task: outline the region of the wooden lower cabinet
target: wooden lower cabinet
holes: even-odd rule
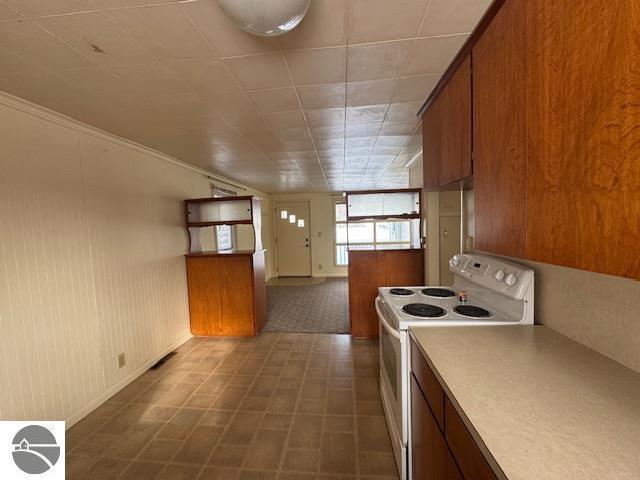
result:
[[[423,285],[424,281],[424,249],[405,249],[403,250],[373,250],[349,251],[349,265],[348,269],[349,285],[349,314],[352,335],[357,338],[370,338],[378,336],[378,320],[374,303],[377,296],[379,287]]]
[[[412,339],[411,344],[411,364],[410,385],[411,407],[410,424],[411,478],[415,480],[498,480],[493,470],[478,446],[466,425],[445,393],[444,389],[418,347]]]
[[[253,336],[258,334],[265,325],[267,316],[264,265],[264,251],[256,252],[220,253],[202,253],[186,255],[191,331],[194,335],[211,336]]]
[[[418,480],[462,480],[463,478],[447,445],[444,437],[415,378],[412,373],[411,378],[411,428],[412,432],[411,443],[411,458],[412,478]]]

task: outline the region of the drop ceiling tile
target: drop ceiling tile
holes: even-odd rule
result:
[[[117,8],[121,7],[142,6],[152,4],[171,3],[175,3],[175,0],[92,0],[98,7],[106,9],[107,8]]]
[[[306,15],[301,24],[292,31],[281,37],[283,48],[291,49],[312,48],[334,46],[347,44],[346,16],[347,6],[347,0],[313,0]]]
[[[16,19],[21,18],[21,15],[15,11],[8,7],[0,4],[0,21],[7,20]]]
[[[422,36],[445,35],[457,33],[470,33],[477,24],[493,0],[431,0],[431,2],[424,22],[418,35]]]
[[[291,86],[289,76],[282,55],[278,52],[269,53],[225,59],[224,62],[232,74],[244,89],[249,90],[257,90]]]
[[[333,83],[344,82],[345,78],[347,54],[347,49],[343,47],[327,48],[310,50],[286,51],[285,55],[293,80],[296,85],[303,85],[325,83]]]
[[[233,78],[227,71],[221,61],[215,60],[191,60],[187,61],[171,62],[167,63],[167,67],[173,71],[181,81],[204,97],[217,99],[221,97],[228,98],[228,93],[241,94],[241,90]]]
[[[184,9],[202,34],[222,57],[236,56],[268,52],[279,50],[281,40],[277,37],[261,37],[250,34],[239,29],[221,10],[216,1],[207,0],[184,4]]]
[[[395,90],[397,82],[395,78],[388,78],[388,79],[361,81],[362,82],[351,82],[347,83],[347,106],[357,106],[382,104],[390,102]]]
[[[3,0],[3,4],[21,14],[28,17],[38,17],[48,15],[54,15],[67,14],[77,12],[95,11],[98,7],[90,0]]]
[[[287,88],[283,88],[250,92],[247,93],[261,113],[269,113],[291,111],[299,110],[299,105],[298,100],[293,88],[289,87]]]
[[[421,120],[417,117],[417,113],[422,106],[423,102],[421,100],[416,102],[412,102],[394,103],[390,104],[386,119],[389,122],[410,122],[414,120],[416,124]]]
[[[371,155],[372,147],[346,147],[345,151],[345,155],[348,157],[357,156],[367,156]]]
[[[196,28],[179,4],[171,4],[169,5],[155,5],[142,7],[107,10],[106,12],[114,21],[135,38],[150,52],[159,60],[175,60],[217,57],[218,53],[211,48]]]
[[[415,46],[407,62],[403,75],[408,76],[430,74],[441,74],[444,72],[468,37],[468,35],[454,35],[452,36],[423,38],[416,40]]]
[[[298,109],[294,111],[280,112],[263,115],[265,119],[270,126],[275,129],[279,129],[299,127],[305,126],[306,122],[302,111]]]
[[[416,36],[426,9],[428,0],[351,0],[349,11],[349,43],[353,44],[410,38]]]
[[[149,96],[164,95],[190,92],[189,89],[167,65],[159,63],[146,63],[148,64],[121,66],[113,67],[112,70],[128,83],[142,91],[146,91]]]
[[[345,108],[327,108],[325,109],[317,109],[305,111],[310,127],[313,127],[336,125],[344,125],[345,121]]]
[[[313,139],[322,139],[341,138],[345,138],[345,129],[343,124],[338,126],[327,126],[313,127],[311,128]]]
[[[392,101],[396,103],[420,100],[425,101],[439,80],[441,75],[419,75],[421,76],[403,77],[398,80],[397,88]]]
[[[334,84],[322,84],[301,86],[297,87],[298,94],[303,108],[308,109],[339,107],[344,107],[345,103],[345,83],[336,83]]]
[[[31,21],[14,20],[0,23],[0,47],[4,48],[17,55],[38,65],[54,69],[81,67],[94,65],[91,61],[63,43]]]
[[[347,125],[345,129],[345,133],[346,137],[369,137],[373,136],[377,137],[378,133],[380,129],[381,125],[380,123],[376,123],[372,124],[365,124],[351,125]]]
[[[105,67],[85,67],[60,70],[56,73],[57,77],[78,90],[102,99],[107,101],[130,106],[139,105],[145,101],[142,96],[140,91],[124,81]]]
[[[275,132],[275,136],[284,143],[285,142],[301,140],[306,140],[310,139],[309,133],[307,127],[298,127],[296,128],[281,129]]]
[[[376,144],[377,137],[372,136],[370,137],[350,137],[346,139],[346,144],[349,149],[356,148],[366,147],[371,148]]]
[[[381,134],[377,139],[376,143],[376,147],[380,146],[381,147],[402,147],[408,142],[411,137],[410,135],[387,135],[383,136],[381,132]]]
[[[382,105],[374,105],[355,107],[348,107],[346,110],[346,118],[347,124],[360,124],[381,123],[383,122],[388,105],[384,104]]]
[[[406,40],[404,41],[386,42],[373,44],[349,46],[348,51],[348,67],[347,78],[349,82],[387,78],[399,77],[412,45],[413,40]]]
[[[376,145],[372,151],[372,155],[377,156],[390,156],[395,157],[401,150],[403,146],[388,146]]]
[[[317,139],[314,138],[314,142],[318,152],[322,151],[326,152],[328,151],[337,152],[344,155],[345,138]]]
[[[407,135],[410,136],[416,130],[416,126],[415,122],[384,122],[380,131],[380,136],[394,136],[398,135],[403,136]]]
[[[81,13],[83,14],[55,16],[36,20],[44,28],[98,64],[113,65],[138,64],[153,61],[153,56],[134,39],[117,26],[108,16],[100,12]]]

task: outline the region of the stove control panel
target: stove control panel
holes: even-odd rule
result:
[[[501,258],[475,254],[456,254],[449,262],[450,270],[457,276],[479,285],[515,299],[523,299],[533,284],[534,273],[530,268],[507,261]]]

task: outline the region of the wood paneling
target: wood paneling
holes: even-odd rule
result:
[[[445,398],[445,416],[446,428],[445,437],[451,451],[465,479],[482,480],[496,480],[496,477],[465,425],[448,398]]]
[[[527,183],[527,254],[532,260],[640,279],[640,163],[640,41],[640,4],[635,0],[619,0],[608,2],[585,0],[578,6],[569,0],[527,0],[526,4],[527,20],[526,84],[528,140]]]
[[[258,334],[266,322],[267,315],[265,282],[264,277],[264,251],[241,253],[237,251],[232,254],[207,253],[191,254],[187,256],[187,269],[191,330],[194,335],[215,336],[252,336]]]
[[[378,320],[374,304],[375,299],[378,294],[378,287],[420,285],[424,284],[424,249],[409,249],[403,250],[349,251],[349,314],[351,325],[352,335],[358,338],[369,338],[378,336]]]
[[[444,400],[445,396],[444,391],[421,353],[412,341],[411,343],[411,370],[417,381],[441,430],[444,430]]]
[[[471,59],[468,55],[455,72],[440,94],[426,111],[423,116],[423,143],[424,187],[428,190],[436,190],[447,185],[465,178],[473,174],[471,151],[472,132],[471,87]]]
[[[507,0],[473,48],[473,159],[475,202],[475,247],[480,250],[515,257],[524,257],[526,253],[526,159],[525,66],[525,0]]]
[[[137,376],[150,363],[189,335],[188,303],[184,263],[183,198],[208,194],[209,182],[202,175],[161,159],[159,153],[131,146],[98,131],[89,132],[86,126],[22,101],[0,95],[0,127],[3,139],[0,160],[0,307],[0,386],[0,419],[28,420],[38,418],[67,421],[67,428]],[[119,369],[115,358],[124,351],[127,365]]]
[[[411,375],[410,385],[411,401],[411,428],[412,434],[411,438],[412,478],[422,480],[463,480],[451,453],[426,401],[414,376]]]

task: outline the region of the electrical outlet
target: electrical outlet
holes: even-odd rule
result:
[[[125,367],[126,363],[125,352],[121,353],[117,356],[117,360],[118,368],[122,368]]]

